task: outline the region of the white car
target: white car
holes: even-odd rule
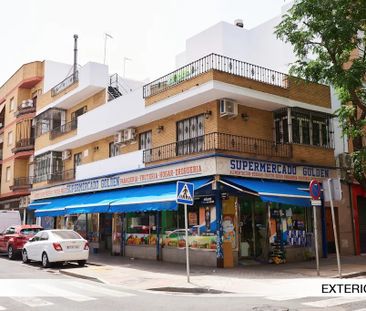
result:
[[[24,263],[28,263],[30,261],[34,261],[41,262],[43,267],[49,267],[51,263],[60,262],[66,262],[73,261],[77,262],[80,266],[84,266],[88,259],[89,255],[89,247],[88,242],[84,239],[76,232],[72,230],[58,230],[45,230],[38,233],[25,244],[22,251],[22,258]]]

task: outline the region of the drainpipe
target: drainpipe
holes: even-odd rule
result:
[[[353,245],[354,255],[357,255],[356,248],[356,233],[355,222],[352,198],[352,188],[350,183],[348,183],[349,197],[349,204],[351,211],[352,225],[352,229]]]

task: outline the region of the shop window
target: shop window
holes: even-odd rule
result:
[[[189,247],[195,248],[208,249],[213,251],[216,250],[216,233],[217,229],[216,224],[216,210],[214,205],[201,205],[199,204],[188,208],[188,225],[189,229],[188,236],[188,241]],[[163,247],[185,247],[186,242],[185,237],[185,231],[184,208],[180,205],[177,212],[168,212],[165,216],[165,223],[170,224],[164,228],[163,243]]]
[[[113,142],[109,143],[109,157],[114,157],[119,155],[120,153],[120,149],[119,145],[118,145]]]
[[[155,213],[137,213],[135,214],[128,214],[127,219],[126,242],[127,245],[156,245],[157,240],[155,220]]]
[[[177,137],[177,155],[181,155],[193,153],[202,151],[204,147],[204,114],[196,116],[184,120],[178,121],[176,125]]]

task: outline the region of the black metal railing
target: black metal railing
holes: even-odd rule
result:
[[[34,112],[36,111],[36,99],[32,100],[33,99],[28,99],[30,100],[24,101],[19,105],[18,105],[16,113],[15,111],[15,116],[18,117],[21,115]]]
[[[277,144],[272,141],[261,139],[234,135],[222,133],[215,132],[190,139],[176,142],[151,149],[145,150],[143,156],[144,163],[152,162],[169,159],[180,156],[188,155],[202,152],[213,151],[230,151],[240,153],[252,154],[270,157],[289,158],[292,156],[292,149],[290,144]]]
[[[212,53],[202,58],[180,68],[143,86],[143,97],[146,98],[164,91],[169,88],[198,76],[211,70],[215,70],[224,72],[264,83],[284,88],[288,88],[288,75],[280,72],[256,65],[237,60],[232,58]]]
[[[47,180],[51,182],[56,182],[72,180],[75,178],[75,170],[73,169],[69,169],[71,170],[66,170],[58,172],[54,172],[47,175]]]
[[[13,184],[12,188],[30,188],[32,186],[33,182],[33,177],[17,177],[19,178],[14,178]]]
[[[78,82],[79,77],[78,76],[78,71],[76,71],[76,72],[67,77],[66,78],[51,89],[51,96],[53,97],[60,93],[67,88],[77,82]]]
[[[33,147],[34,145],[34,140],[35,142],[34,138],[23,138],[25,139],[20,139],[16,141],[15,146],[15,148],[22,148]]]
[[[56,138],[71,131],[76,129],[77,127],[77,118],[74,118],[69,122],[62,125],[61,126],[51,130],[49,133],[50,138],[51,140]]]

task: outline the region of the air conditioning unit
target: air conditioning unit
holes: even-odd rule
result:
[[[337,156],[337,166],[342,169],[348,169],[348,170],[352,168],[352,158],[350,154],[348,153],[342,153]]]
[[[220,117],[225,117],[232,118],[238,115],[238,105],[235,101],[228,99],[221,99],[220,102]]]
[[[62,159],[63,161],[67,160],[71,158],[71,150],[64,150],[62,153]]]
[[[124,141],[123,142],[124,138],[123,131],[121,131],[117,132],[114,136],[114,144],[122,144]]]
[[[23,100],[21,106],[21,108],[32,108],[33,106],[33,100],[31,99],[26,99],[28,100]]]
[[[136,139],[136,129],[134,128],[128,128],[123,131],[124,141],[124,142],[128,142],[135,141]]]

